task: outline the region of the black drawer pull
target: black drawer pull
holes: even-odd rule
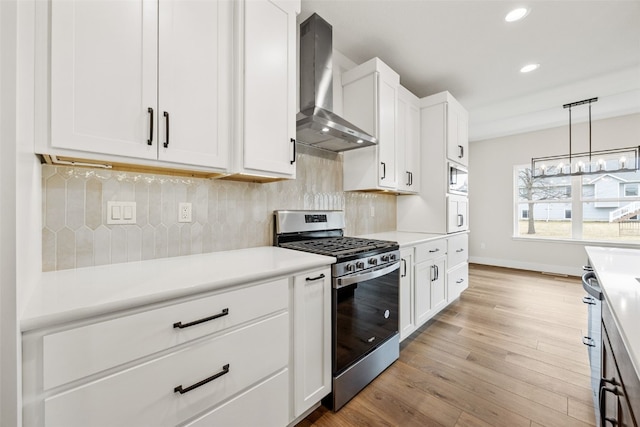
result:
[[[325,276],[324,274],[320,274],[319,276],[311,278],[308,277],[304,280],[309,281],[314,281],[319,280],[325,278]]]
[[[591,337],[585,336],[582,339],[582,343],[587,346],[591,347],[595,347],[596,346],[594,341]]]
[[[219,372],[210,377],[188,387],[183,389],[182,384],[174,388],[174,393],[178,392],[182,394],[186,393],[192,390],[210,382],[228,373],[230,364],[223,365],[222,371]]]
[[[196,325],[225,316],[229,314],[229,308],[224,308],[221,313],[205,318],[194,321],[189,323],[183,324],[181,323],[183,322],[177,322],[173,324],[173,328],[179,328],[181,329]]]

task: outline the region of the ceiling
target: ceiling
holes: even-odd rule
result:
[[[315,12],[333,25],[333,47],[357,64],[377,56],[401,75],[401,84],[420,97],[447,90],[470,111],[470,140],[479,140],[567,124],[568,115],[561,105],[598,96],[599,101],[592,106],[594,119],[640,112],[640,0],[585,1],[581,0],[527,0],[521,1],[471,0],[303,0],[299,23]],[[504,17],[511,9],[522,6],[530,8],[529,14],[520,22],[506,23]],[[519,73],[520,68],[527,63],[540,63],[540,69],[527,74]],[[587,116],[577,107],[573,112],[575,123]]]

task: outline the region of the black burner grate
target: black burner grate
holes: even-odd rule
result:
[[[319,254],[333,256],[342,256],[360,253],[393,246],[397,243],[388,241],[364,239],[349,237],[337,237],[335,238],[325,238],[284,243],[279,245],[286,248],[300,250]]]

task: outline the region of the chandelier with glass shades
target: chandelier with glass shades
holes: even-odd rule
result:
[[[591,104],[598,101],[597,97],[562,105],[565,109],[569,108],[569,154],[562,155],[532,158],[531,169],[533,177],[552,177],[578,175],[613,173],[636,171],[639,169],[640,146],[596,151],[592,151],[591,134]],[[571,111],[572,107],[580,106],[588,103],[589,113],[589,152],[572,153],[572,120]]]

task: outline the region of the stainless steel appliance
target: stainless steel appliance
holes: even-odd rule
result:
[[[339,152],[373,145],[377,144],[377,139],[333,112],[332,26],[315,13],[300,25],[300,112],[297,116],[297,142],[326,150]]]
[[[449,163],[448,191],[448,193],[455,194],[468,195],[468,171],[461,166],[453,163]]]
[[[337,257],[337,261],[332,267],[332,371],[333,376],[332,393],[323,400],[325,406],[337,411],[399,357],[398,311],[399,305],[400,258],[399,247],[396,242],[345,237],[342,232],[345,224],[343,211],[275,211],[275,222],[274,244],[281,247]]]
[[[603,294],[595,274],[590,266],[587,265],[582,267],[585,272],[582,277],[582,284],[584,289],[588,295],[583,298],[583,303],[587,304],[588,308],[588,331],[587,335],[583,337],[583,342],[588,348],[588,352],[591,371],[591,377],[592,395],[596,419],[599,419],[599,399],[601,375],[601,354],[602,338],[601,333],[602,311],[602,304]]]

